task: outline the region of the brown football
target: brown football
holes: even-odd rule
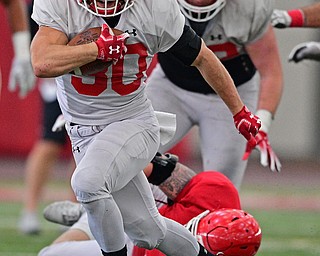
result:
[[[95,27],[87,30],[78,34],[73,38],[69,41],[68,45],[71,46],[86,44],[96,41],[99,37],[101,32],[101,27]],[[80,75],[88,75],[97,73],[102,71],[108,68],[112,63],[112,61],[108,62],[105,62],[98,59],[94,61],[86,64],[78,68],[74,69],[73,74]],[[115,35],[119,35],[123,33],[122,31],[117,29],[113,28],[113,32]]]

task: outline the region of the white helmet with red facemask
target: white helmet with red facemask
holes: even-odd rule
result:
[[[242,210],[223,208],[212,212],[206,211],[189,221],[186,226],[197,239],[200,244],[204,246],[204,248],[214,255],[235,256],[252,256],[256,254],[260,246],[262,235],[260,227],[258,223],[253,216]]]
[[[211,19],[225,6],[226,2],[226,0],[214,0],[213,3],[206,5],[200,5],[196,4],[189,0],[177,0],[180,6],[180,8],[182,12],[185,16],[187,18],[190,20],[197,22],[205,22]],[[192,2],[193,4],[189,3]]]
[[[78,4],[83,7],[91,13],[98,16],[105,17],[113,17],[120,14],[128,9],[133,5],[134,1],[135,0],[77,0]]]

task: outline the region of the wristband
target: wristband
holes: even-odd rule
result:
[[[18,59],[30,59],[30,48],[31,36],[29,32],[27,31],[18,31],[20,32],[16,32],[12,35],[12,39],[15,56]]]
[[[291,27],[302,27],[304,24],[304,14],[302,10],[298,9],[294,10],[292,10],[288,11],[288,13],[292,20],[290,26]]]
[[[258,111],[257,109],[256,115],[260,118],[261,122],[261,126],[260,131],[267,133],[269,132],[269,127],[270,129],[271,123],[273,118],[271,112],[267,111],[269,110],[260,109]]]

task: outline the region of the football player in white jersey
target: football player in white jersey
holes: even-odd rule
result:
[[[30,40],[31,38],[27,13],[27,9],[26,4],[24,0],[0,0],[0,3],[6,7],[8,14],[8,19],[10,27],[12,31],[12,40],[14,52],[14,56],[10,72],[9,79],[8,87],[9,91],[13,92],[19,89],[19,97],[24,98],[35,86],[36,78],[33,72],[31,64],[30,55]]]
[[[268,132],[279,104],[283,88],[283,81],[281,64],[274,32],[270,22],[270,18],[272,11],[272,0],[250,0],[245,2],[238,0],[178,0],[181,10],[186,18],[187,22],[204,41],[209,49],[213,51],[221,61],[229,72],[234,81],[239,93],[245,104],[259,116],[262,122],[262,126],[258,135],[258,144],[256,148],[260,151],[260,160],[262,165],[268,167],[273,171],[280,171],[281,163],[269,143]],[[171,112],[177,114],[177,130],[173,139],[167,144],[159,148],[161,152],[165,152],[180,141],[190,130],[194,126],[199,126],[199,144],[202,156],[203,170],[213,169],[224,173],[235,185],[239,189],[241,185],[247,164],[247,160],[253,148],[249,145],[246,146],[246,141],[232,132],[233,126],[230,122],[231,116],[228,109],[218,95],[214,93],[195,67],[186,66],[169,52],[158,54],[158,64],[148,79],[147,94],[152,103],[155,110]]]
[[[255,137],[260,127],[260,119],[251,113],[243,103],[230,76],[221,63],[189,26],[185,26],[185,20],[179,9],[178,3],[174,0],[107,0],[103,1],[89,0],[35,0],[32,18],[39,24],[39,29],[31,44],[31,54],[34,71],[38,77],[56,77],[58,100],[66,122],[66,128],[71,140],[75,159],[77,166],[71,180],[72,186],[78,201],[82,203],[88,215],[89,226],[104,255],[122,256],[127,254],[125,242],[125,232],[138,247],[150,249],[156,248],[167,255],[176,256],[197,256],[201,250],[196,240],[181,224],[160,216],[153,199],[149,184],[142,170],[154,156],[160,144],[159,124],[151,104],[145,93],[146,70],[154,54],[161,51],[170,51],[187,65],[194,65],[199,69],[205,78],[226,104],[232,114],[237,130],[254,146],[256,142]],[[93,27],[101,27],[101,34],[97,41],[70,47],[67,43],[77,34]],[[75,75],[73,70],[98,59],[112,64],[103,71],[90,75]],[[114,35],[111,27],[126,32],[121,35]]]
[[[274,9],[272,16],[272,25],[277,28],[297,28],[301,27],[312,28],[320,28],[320,15],[319,17],[320,9],[320,3],[317,2],[300,8],[288,10],[282,10]],[[310,60],[320,61],[320,43],[312,41],[310,42],[304,42],[297,45],[292,49],[289,55],[289,61],[299,62],[305,59]]]

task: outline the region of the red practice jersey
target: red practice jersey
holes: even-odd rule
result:
[[[239,194],[237,190],[230,180],[224,175],[215,171],[206,171],[198,174],[190,180],[190,181],[179,194],[172,205],[165,205],[160,208],[159,211],[162,215],[178,222],[183,225],[184,225],[190,220],[206,210],[212,211],[223,208],[241,209]],[[157,250],[147,250],[135,247],[133,252],[133,256],[166,256]]]

